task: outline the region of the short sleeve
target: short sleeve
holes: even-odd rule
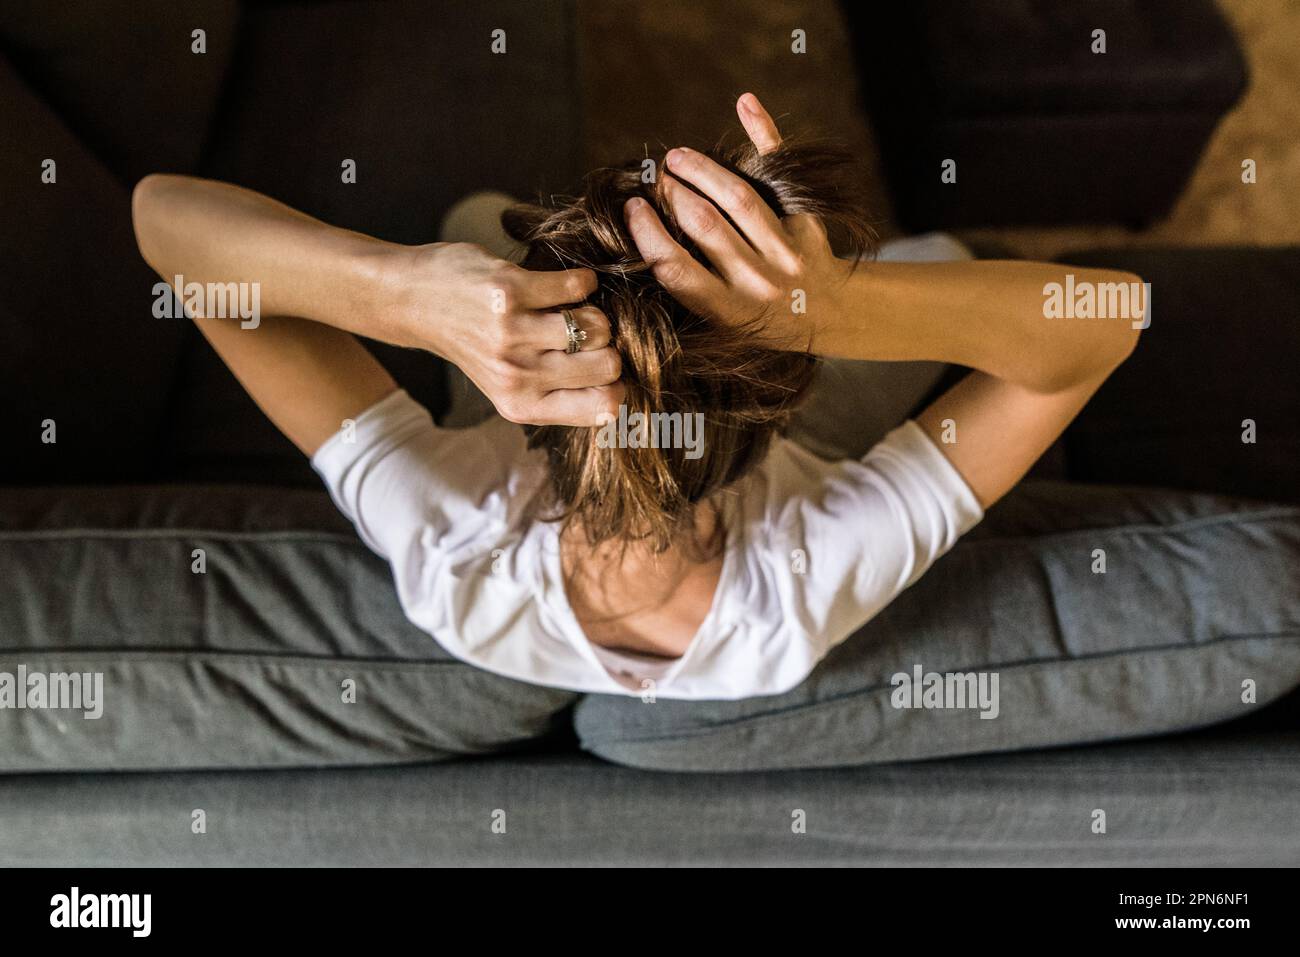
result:
[[[803,549],[806,567],[779,586],[785,610],[814,643],[827,649],[853,633],[923,574],[984,516],[973,490],[916,422],[910,420],[892,431],[862,459],[828,463],[800,450],[790,450],[780,466],[794,474],[772,479],[772,493],[783,501],[773,502],[774,532],[785,538],[782,549]]]
[[[451,430],[436,428],[428,411],[399,389],[364,412],[327,440],[312,457],[312,466],[323,479],[335,504],[355,527],[362,540],[399,570],[412,564],[417,553],[445,552],[482,533],[505,482],[508,468],[501,442],[493,442],[479,429]]]
[[[983,518],[983,510],[972,490],[954,466],[915,421],[909,420],[891,433],[864,457],[859,476],[870,503],[888,508],[889,521],[882,514],[875,545],[891,545],[885,549],[873,548],[872,563],[881,582],[896,584],[899,591],[913,583],[964,534]]]

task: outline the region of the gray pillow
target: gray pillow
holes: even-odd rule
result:
[[[100,693],[77,708],[0,708],[0,772],[103,769],[251,768],[402,763],[489,752],[568,730],[567,711],[577,695],[511,681],[462,664],[406,620],[398,603],[387,565],[364,547],[322,492],[245,487],[123,488],[0,490],[0,697],[22,675],[27,689],[59,674],[101,675],[75,690]]]
[[[576,726],[584,749],[610,761],[649,769],[731,771],[857,765],[1098,741],[1190,729],[1250,713],[1300,685],[1300,509],[1186,493],[1031,483],[1011,494],[921,580],[824,660],[807,681],[784,695],[744,700],[688,702],[588,695],[576,709]]]

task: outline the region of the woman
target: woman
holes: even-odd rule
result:
[[[1063,267],[1026,262],[856,263],[870,236],[861,213],[842,193],[833,156],[783,145],[770,115],[747,93],[737,108],[752,145],[724,161],[683,148],[668,152],[662,174],[643,184],[640,168],[593,173],[582,196],[552,209],[517,207],[505,223],[530,249],[523,269],[466,246],[399,247],[329,227],[246,190],[183,177],[149,176],[135,190],[134,213],[141,254],[168,282],[258,283],[263,317],[258,324],[198,315],[200,329],[273,422],[305,452],[367,544],[390,561],[405,613],[459,658],[508,677],[577,690],[684,698],[730,698],[779,693],[802,681],[821,658],[914,581],[1019,480],[1135,345],[1137,322],[1045,318],[1045,286],[1064,281]],[[956,362],[974,371],[859,461],[824,462],[777,434],[810,381],[815,357]],[[462,368],[504,416],[469,430],[440,430],[350,334],[434,351]],[[1125,273],[1072,269],[1074,283],[1137,282]],[[849,261],[833,254],[827,229],[846,238]],[[691,416],[700,416],[702,443],[686,442]],[[666,443],[646,441],[662,422]]]

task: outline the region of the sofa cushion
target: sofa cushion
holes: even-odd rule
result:
[[[1068,253],[1061,261],[1086,268],[1119,268],[1134,272],[1151,285],[1151,322],[1133,355],[1111,376],[1068,429],[1065,442],[1070,477],[1089,482],[1147,484],[1300,503],[1300,377],[1297,373],[1300,339],[1296,310],[1300,297],[1300,246],[1202,249],[1098,249]]]
[[[263,771],[256,774],[222,771],[97,775],[93,781],[53,775],[0,776],[0,857],[9,867],[108,867],[637,866],[1090,866],[1245,867],[1294,866],[1300,851],[1295,795],[1300,787],[1300,730],[1245,735],[1216,729],[1175,739],[870,768],[770,772],[742,775],[648,773],[609,765],[579,754],[523,755],[422,766]],[[211,830],[197,839],[186,825],[195,806],[206,810]],[[1090,831],[1092,809],[1105,809],[1109,831],[1101,836]],[[509,836],[492,832],[492,810],[505,813]],[[796,816],[807,822],[806,834],[791,833]]]
[[[1245,61],[1228,24],[1212,0],[1095,0],[1083,5],[1066,0],[1008,3],[1003,0],[970,0],[958,10],[943,0],[924,0],[895,7],[892,14],[908,21],[913,28],[902,35],[925,53],[913,62],[916,77],[927,81],[920,91],[932,96],[934,109],[948,115],[1112,112],[1121,106],[1132,111],[1227,109],[1243,93],[1246,75]],[[1107,36],[1105,53],[1094,52],[1094,31],[1102,28]],[[882,42],[897,42],[898,36],[885,35]]]
[[[899,221],[910,230],[959,226],[1101,222],[1146,223],[1165,215],[1183,188],[1217,122],[1247,87],[1246,63],[1227,24],[1211,0],[1099,0],[1085,4],[1056,0],[1029,3],[982,0],[961,4],[924,0],[913,3],[871,5],[843,2],[854,46],[863,101],[872,119]],[[1106,30],[1106,52],[1094,52],[1093,30]]]
[[[578,81],[573,3],[508,0],[468,4],[403,0],[381,3],[325,0],[246,4],[240,25],[237,51],[201,168],[204,175],[255,189],[332,224],[408,245],[434,242],[442,216],[455,201],[476,190],[499,189],[524,198],[569,188],[581,173],[581,99]],[[195,336],[186,354],[169,442],[177,449],[179,481],[245,481],[254,478],[283,484],[316,484],[300,455],[265,419],[204,341]],[[379,360],[409,393],[438,416],[447,404],[446,364],[427,352],[369,343]],[[355,182],[343,182],[343,160],[356,161]],[[505,53],[493,52],[493,32],[504,30]]]
[[[184,5],[165,0],[68,0],[55,4],[40,0],[7,0],[0,8],[0,46],[31,86],[117,178],[127,188],[150,172],[192,172],[197,167],[232,57],[240,10],[238,0],[189,0]],[[198,28],[205,32],[205,53],[194,53],[192,32]]]
[[[203,167],[205,174],[257,189],[334,224],[405,244],[433,242],[442,216],[457,199],[480,189],[497,189],[524,196],[569,188],[580,173],[580,121],[573,2],[540,4],[519,0],[469,4],[404,0],[381,3],[323,0],[249,5],[241,21],[238,50]],[[342,182],[343,160],[356,160],[355,183]],[[493,52],[493,31],[504,31],[505,52]]]
[[[518,746],[568,728],[560,715],[577,696],[508,680],[461,664],[406,620],[398,604],[387,566],[363,546],[323,493],[246,487],[122,488],[2,491],[0,501],[0,703],[23,675],[26,688],[52,674],[89,673],[102,692],[80,708],[0,709],[0,771],[305,766],[383,764],[433,760]]]
[[[0,54],[0,180],[4,185],[0,231],[0,364],[0,485],[145,480],[166,465],[167,447],[162,441],[175,371],[189,324],[152,316],[154,274],[139,257],[130,219],[130,192],[17,72],[5,56]],[[42,182],[45,160],[53,160],[53,182]]]
[[[739,701],[689,702],[587,696],[576,710],[576,726],[584,748],[608,760],[649,769],[730,771],[856,765],[1089,742],[1183,730],[1246,715],[1300,685],[1300,508],[1168,492],[1031,483],[1014,492],[922,579],[824,660],[805,683],[783,695]],[[926,698],[933,675],[973,675],[985,701],[952,697]],[[918,697],[907,694],[900,674],[917,687]]]

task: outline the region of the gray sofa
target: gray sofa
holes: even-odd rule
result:
[[[1300,774],[1300,709],[1291,690],[1300,679],[1300,595],[1294,587],[1300,508],[1246,505],[1216,496],[1036,483],[1021,488],[917,585],[832,655],[804,685],[778,698],[688,703],[573,695],[496,678],[453,661],[403,619],[381,563],[347,530],[322,493],[249,486],[6,490],[1,537],[0,669],[104,674],[103,716],[89,720],[70,710],[0,711],[0,861],[10,864],[822,863],[1294,864],[1300,849],[1294,793]],[[917,662],[936,670],[992,670],[1001,676],[1000,716],[890,708],[888,676]],[[1043,751],[1027,749],[1183,730],[1239,716],[1228,725],[1177,737]],[[1086,566],[1098,542],[1111,561],[1104,587]],[[1258,683],[1258,706],[1241,702],[1241,679]],[[193,572],[193,549],[205,550],[205,572]],[[1216,574],[1195,567],[1201,559],[1223,563]],[[1107,596],[1086,593],[1129,579]],[[1092,832],[1099,809],[1108,830]]]
[[[577,172],[578,117],[569,5],[428,8],[399,2],[377,19],[365,4],[209,3],[175,14],[167,4],[99,3],[82,8],[126,51],[108,68],[68,20],[19,2],[0,13],[0,111],[17,135],[0,146],[0,177],[15,185],[0,288],[4,460],[0,462],[0,670],[103,674],[103,717],[56,709],[0,709],[0,863],[12,865],[697,864],[1293,864],[1300,860],[1300,537],[1296,303],[1300,250],[1081,252],[1069,260],[1133,268],[1157,286],[1159,318],[1137,352],[1028,481],[917,585],[831,655],[805,684],[776,698],[691,703],[585,696],[512,682],[459,664],[403,619],[383,564],[365,549],[294,451],[269,427],[193,330],[149,317],[152,281],[131,244],[127,199],[132,178],[152,169],[190,170],[243,182],[334,221],[408,243],[430,239],[446,205],[472,188],[547,189]],[[999,674],[999,714],[894,707],[892,678],[912,671]],[[447,409],[447,372],[431,357],[376,348],[406,387],[439,414]],[[359,189],[341,188],[332,154],[361,157]],[[504,26],[513,39],[506,62],[486,53],[489,29]],[[29,171],[57,156],[60,186],[44,191]],[[207,61],[188,53],[198,15],[209,25]],[[120,118],[112,104],[150,98],[150,106]],[[1243,418],[1259,422],[1259,442],[1239,441]],[[854,396],[880,417],[889,395]],[[43,420],[58,422],[58,443],[40,442]],[[83,314],[88,289],[97,293],[96,323]]]
[[[684,865],[745,864],[923,866],[1294,866],[1298,733],[1271,731],[1247,734],[1199,734],[1164,740],[903,765],[737,775],[653,773],[623,768],[575,753],[506,756],[400,767],[283,771],[19,776],[0,781],[0,859],[7,865],[71,866]],[[1107,810],[1111,828],[1103,835],[1091,830],[1095,808]],[[191,833],[194,807],[208,810],[206,834]],[[806,812],[807,833],[791,832],[796,810]],[[494,811],[505,810],[506,833],[493,832]]]

